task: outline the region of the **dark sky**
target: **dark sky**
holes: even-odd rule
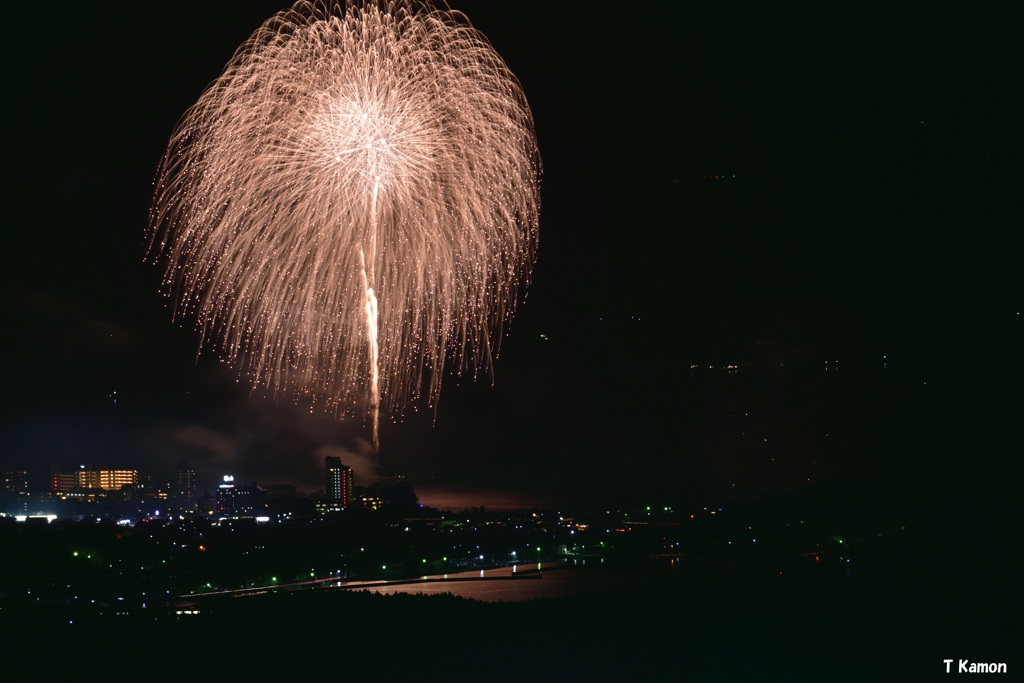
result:
[[[928,467],[950,477],[961,471],[955,457],[923,454],[935,445],[952,450],[1019,414],[1021,363],[1021,149],[1017,132],[1020,56],[1010,3],[590,3],[453,1],[491,41],[521,81],[533,110],[544,165],[540,252],[527,298],[507,332],[495,370],[495,383],[447,377],[436,414],[422,405],[382,431],[382,461],[388,471],[409,473],[417,486],[455,486],[576,500],[612,492],[654,492],[706,497],[789,490],[819,482],[912,474]],[[319,488],[324,454],[339,454],[369,478],[368,423],[340,422],[250,392],[209,351],[197,358],[198,338],[188,325],[173,324],[158,290],[159,270],[143,261],[152,178],[171,129],[249,34],[285,2],[247,1],[20,5],[9,11],[3,52],[6,113],[4,317],[6,321],[1,464],[45,473],[50,463],[137,466],[163,479],[183,459],[198,467],[206,486],[228,471],[243,479]],[[690,365],[742,364],[739,376],[691,372]],[[823,366],[840,360],[847,385],[824,384]],[[984,456],[997,473],[1004,458],[998,438]],[[960,415],[963,407],[973,416],[961,425],[928,414]],[[911,455],[904,446],[939,423]],[[878,377],[883,354],[897,379]],[[752,410],[753,428],[734,422]],[[919,393],[939,384],[942,399]]]

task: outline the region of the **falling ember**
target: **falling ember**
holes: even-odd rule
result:
[[[498,343],[503,325],[513,314],[520,288],[527,283],[537,248],[540,164],[530,110],[516,78],[482,35],[460,14],[404,0],[382,4],[352,0],[347,3],[301,2],[271,18],[252,35],[177,126],[159,169],[150,220],[150,257],[165,264],[164,291],[176,300],[176,315],[194,316],[202,336],[238,362],[253,383],[277,394],[308,395],[338,415],[370,414],[377,448],[380,409],[399,411],[426,388],[429,402],[436,401],[447,361],[459,371],[490,368],[492,336]]]

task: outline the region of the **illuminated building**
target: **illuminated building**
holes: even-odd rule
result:
[[[166,502],[169,498],[168,493],[145,483],[140,483],[136,484],[126,484],[120,488],[118,499],[126,501]]]
[[[262,513],[265,507],[262,493],[255,483],[247,486],[235,486],[233,475],[225,475],[217,490],[216,499],[216,516],[220,519],[245,519],[256,518],[257,513]]]
[[[379,510],[383,505],[383,501],[380,497],[374,496],[361,496],[360,502],[364,509],[371,510]]]
[[[136,470],[96,470],[90,474],[94,474],[96,485],[92,487],[83,486],[82,488],[98,488],[107,491],[115,491],[120,490],[123,486],[139,484],[139,472]]]
[[[99,481],[99,471],[91,469],[82,469],[77,472],[77,489],[97,489],[101,488]]]
[[[334,512],[339,512],[343,509],[340,503],[336,501],[332,501],[325,499],[320,499],[315,502],[315,508],[318,513],[322,515]]]
[[[173,493],[175,507],[181,512],[191,514],[195,513],[197,509],[197,474],[195,469],[188,467],[187,462],[181,462],[177,467],[175,485]]]
[[[11,494],[26,494],[28,491],[28,478],[26,470],[16,470],[4,472],[0,481],[0,493]]]
[[[0,511],[16,514],[24,514],[28,512],[29,495],[28,490],[28,476],[25,470],[5,471],[0,478]]]
[[[60,493],[66,493],[74,491],[79,488],[78,481],[78,472],[53,472],[51,480],[52,484],[52,491]]]
[[[342,464],[340,457],[326,456],[325,461],[325,470],[326,480],[325,485],[326,503],[333,509],[345,509],[352,499],[353,480],[351,468]]]
[[[54,471],[52,475],[52,487],[54,492],[63,493],[81,492],[86,490],[119,491],[123,486],[139,484],[139,474],[138,470],[118,469],[96,469],[82,464],[78,470],[70,472],[60,472]]]

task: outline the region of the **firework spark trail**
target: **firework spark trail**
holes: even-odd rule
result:
[[[371,382],[370,387],[370,408],[372,415],[372,429],[374,452],[379,454],[379,416],[380,404],[379,371],[378,318],[378,305],[372,285],[372,275],[367,273],[365,256],[361,247],[359,252],[362,281],[362,286],[366,294],[365,308],[367,323],[367,331],[370,359]],[[377,208],[380,179],[376,178],[374,184],[370,211],[371,227],[370,233],[371,245],[371,255],[375,255],[376,251],[377,222]]]
[[[540,167],[531,114],[518,82],[483,36],[459,14],[399,0],[385,4],[352,0],[346,4],[301,2],[271,18],[253,34],[178,124],[159,170],[150,220],[151,257],[165,263],[164,291],[175,300],[175,315],[194,316],[203,340],[221,348],[255,384],[277,393],[306,396],[342,416],[369,410],[374,420],[375,443],[379,408],[398,412],[425,389],[430,404],[436,402],[446,361],[460,372],[490,368],[490,340],[500,341],[502,325],[510,319],[536,255]]]

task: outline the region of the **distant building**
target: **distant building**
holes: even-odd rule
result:
[[[338,501],[331,501],[327,499],[320,499],[315,502],[315,508],[318,514],[323,515],[335,512],[339,512],[344,509]]]
[[[215,517],[217,510],[217,497],[209,495],[206,491],[205,493],[197,498],[197,503],[198,513],[206,517]]]
[[[173,507],[181,514],[195,514],[198,508],[197,503],[197,473],[195,469],[190,467],[183,461],[178,465],[173,493]]]
[[[12,514],[24,514],[28,512],[29,499],[28,484],[28,476],[26,470],[13,470],[4,472],[0,476],[0,512],[6,512]]]
[[[78,472],[58,472],[54,471],[51,476],[52,491],[59,493],[69,493],[74,491],[79,488],[78,481]]]
[[[4,471],[0,480],[0,493],[7,494],[28,494],[28,478],[27,471],[23,470]]]
[[[300,518],[308,518],[315,512],[315,501],[303,494],[299,493],[294,485],[288,484],[274,484],[261,487],[265,495],[265,503],[268,517],[281,521],[285,521]]]
[[[138,509],[146,507],[146,514],[153,514],[154,509],[159,516],[161,509],[164,513],[169,511],[169,495],[167,491],[163,491],[145,483],[127,484],[123,486],[115,493],[111,492],[102,495],[102,500],[106,502],[117,502],[130,504]]]
[[[140,484],[139,472],[136,470],[94,470],[95,475],[96,487],[105,491],[118,491],[124,486]]]
[[[351,468],[342,464],[340,457],[329,456],[325,457],[325,473],[326,477],[325,488],[325,501],[328,507],[334,509],[344,509],[349,506],[353,495],[353,480]]]
[[[85,465],[81,465],[78,470],[67,472],[53,471],[51,478],[52,490],[59,494],[73,494],[73,497],[80,497],[84,492],[89,492],[94,496],[103,492],[119,491],[124,486],[136,485],[140,483],[140,478],[138,470],[121,469],[100,469]]]
[[[265,485],[263,489],[268,500],[274,500],[290,498],[297,496],[297,491],[295,485],[285,484],[275,484],[271,485]]]
[[[379,510],[383,505],[383,501],[379,496],[365,495],[360,497],[360,503],[363,508],[367,510]]]
[[[235,486],[234,477],[230,475],[225,475],[217,490],[216,501],[216,517],[220,519],[254,519],[265,511],[263,493],[255,484]]]

